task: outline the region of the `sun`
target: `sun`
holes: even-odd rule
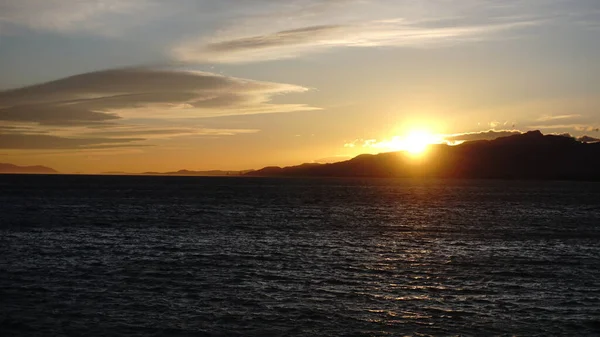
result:
[[[369,147],[377,149],[383,149],[394,152],[403,151],[413,156],[418,157],[422,156],[427,150],[431,144],[437,144],[442,143],[441,135],[435,135],[422,129],[414,129],[402,136],[394,136],[390,139],[383,140],[378,142],[374,139],[365,141],[365,145],[362,147]]]
[[[420,155],[424,153],[427,149],[430,144],[435,143],[435,137],[430,133],[426,131],[419,130],[415,130],[408,133],[403,142],[403,146],[404,150],[414,155]]]

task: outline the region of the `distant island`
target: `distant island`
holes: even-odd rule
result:
[[[446,178],[503,179],[550,180],[600,180],[600,142],[587,143],[568,136],[556,135],[544,135],[539,131],[531,131],[526,133],[491,140],[473,141],[453,146],[442,144],[432,145],[423,156],[417,157],[405,152],[393,152],[374,155],[360,155],[350,160],[328,164],[313,163],[287,167],[266,167],[246,174],[252,176],[315,177],[421,177]]]
[[[33,166],[18,166],[13,164],[5,163],[0,163],[0,174],[7,173],[21,173],[36,174],[49,174],[58,173],[58,171],[48,167],[39,165]]]
[[[102,174],[111,175],[145,175],[168,176],[238,176],[243,175],[252,171],[253,170],[243,170],[239,171],[233,170],[228,171],[222,170],[218,170],[196,171],[183,169],[178,171],[166,172],[152,172],[134,173],[130,173],[118,171],[102,172]]]
[[[253,170],[233,171],[214,170],[202,171],[197,171],[187,170],[183,169],[178,171],[172,172],[144,172],[143,175],[164,175],[187,176],[238,176],[243,175],[252,171]]]

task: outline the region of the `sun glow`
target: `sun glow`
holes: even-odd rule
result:
[[[434,137],[429,132],[423,131],[411,131],[404,140],[404,150],[412,154],[421,154],[425,152],[429,145],[435,142]]]
[[[380,140],[374,139],[358,139],[353,142],[344,144],[344,147],[349,148],[354,148],[358,146],[362,146],[362,148],[368,148],[372,151],[382,152],[383,151],[389,152],[404,151],[414,156],[420,156],[424,154],[431,144],[440,144],[445,142],[445,141],[442,135],[437,135],[423,130],[417,129],[409,132],[402,136],[393,136],[392,138]]]
[[[412,130],[404,136],[396,136],[386,143],[386,141],[378,143],[376,147],[385,148],[394,151],[405,151],[413,155],[421,155],[426,151],[430,144],[440,143],[437,137],[427,131],[419,130]]]

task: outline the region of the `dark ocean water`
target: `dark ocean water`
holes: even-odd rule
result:
[[[0,336],[332,336],[471,335],[564,336],[600,335],[600,183],[554,182],[316,179],[76,176],[24,176],[0,175]]]

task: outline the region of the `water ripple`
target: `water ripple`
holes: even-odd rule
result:
[[[600,184],[464,181],[247,179],[160,177],[0,176],[3,188],[0,192],[0,335],[10,336],[84,335],[95,336],[290,336],[340,335],[356,336],[505,335],[599,335],[600,331],[600,235]]]

